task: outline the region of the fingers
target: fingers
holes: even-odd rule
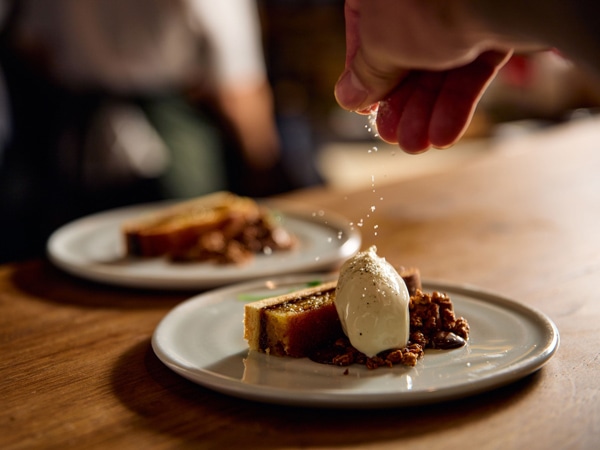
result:
[[[446,74],[445,72],[417,72],[407,87],[412,91],[404,107],[403,112],[399,120],[397,130],[397,137],[398,145],[407,152],[414,154],[422,152],[431,147],[432,143],[430,139],[430,131],[427,125],[430,124],[432,115],[435,108],[438,96],[444,85]]]
[[[376,124],[377,132],[380,138],[389,143],[398,144],[398,126],[409,98],[413,91],[410,84],[414,77],[408,77],[402,85],[387,98],[379,103],[376,116]]]
[[[444,148],[453,144],[463,135],[471,120],[477,105],[486,88],[510,57],[510,52],[500,52],[490,51],[482,54],[469,65],[448,71],[443,87],[440,91],[429,122],[429,135],[432,146],[439,148]]]
[[[510,55],[509,53],[485,52],[473,62],[461,68],[440,72],[418,71],[411,73],[387,99],[379,103],[376,123],[379,136],[387,142],[396,143],[406,152],[416,154],[424,151],[431,147],[444,148],[451,146],[463,135],[471,120],[477,104],[483,92]]]
[[[404,81],[397,90],[392,93],[389,98],[379,104],[376,122],[378,133],[383,140],[390,143],[397,143],[405,151],[409,153],[420,153],[431,146],[428,127],[433,109],[439,92],[442,87],[445,76],[445,72],[412,72]]]

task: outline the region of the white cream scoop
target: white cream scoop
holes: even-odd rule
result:
[[[376,254],[377,248],[373,246],[366,251],[360,252],[342,265],[336,290],[335,305],[344,331],[353,346],[369,358],[385,350],[405,347],[409,338],[409,306],[410,296],[404,281],[391,264]]]

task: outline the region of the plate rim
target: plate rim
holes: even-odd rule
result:
[[[151,338],[151,346],[158,359],[170,369],[181,376],[199,385],[220,393],[248,400],[265,403],[301,407],[315,407],[337,409],[379,409],[436,403],[471,396],[507,385],[535,372],[544,366],[556,352],[560,345],[560,337],[558,329],[552,320],[538,309],[494,292],[469,284],[455,284],[441,281],[423,280],[423,285],[428,290],[438,290],[465,296],[488,304],[492,304],[512,313],[516,311],[538,327],[546,339],[535,353],[501,370],[494,375],[485,377],[456,386],[448,386],[430,391],[416,391],[402,392],[392,396],[389,392],[375,393],[353,393],[342,395],[338,392],[330,392],[321,390],[305,391],[301,390],[293,391],[278,387],[250,384],[204,369],[191,370],[178,364],[162,347],[160,335],[165,323],[182,309],[190,308],[197,302],[220,295],[223,301],[227,295],[243,290],[266,287],[268,283],[303,283],[320,276],[324,282],[338,277],[334,274],[326,275],[322,274],[299,274],[240,283],[206,292],[193,297],[179,304],[163,317],[157,326]]]
[[[280,276],[289,273],[304,273],[331,270],[358,251],[362,243],[362,235],[356,227],[351,226],[349,220],[337,213],[323,208],[316,208],[291,201],[273,199],[275,200],[258,200],[259,203],[275,210],[283,216],[307,223],[319,225],[343,232],[345,239],[338,247],[315,262],[302,264],[265,272],[258,275],[254,273],[243,274],[243,270],[235,277],[229,276],[215,277],[213,272],[209,278],[198,274],[194,277],[186,277],[174,278],[135,274],[122,274],[117,270],[98,269],[91,263],[82,265],[77,259],[60,248],[71,238],[73,230],[79,230],[93,222],[107,220],[112,216],[126,215],[118,221],[124,220],[129,216],[137,215],[178,202],[170,200],[138,204],[120,207],[98,212],[76,219],[61,226],[51,234],[46,243],[46,255],[51,263],[69,274],[92,281],[118,286],[156,290],[180,290],[211,289],[230,284],[268,277]],[[327,219],[319,221],[323,216]],[[315,211],[322,213],[315,215]]]

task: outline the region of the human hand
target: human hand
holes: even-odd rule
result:
[[[432,147],[439,148],[446,148],[458,141],[468,127],[480,98],[499,69],[509,57],[509,53],[503,53],[488,51],[479,56],[472,62],[464,66],[444,71],[410,71],[394,91],[378,104],[376,122],[378,134],[384,141],[397,144],[408,153],[420,153]]]
[[[336,85],[335,93],[339,104],[347,109],[363,113],[377,112],[376,124],[380,137],[386,141],[397,144],[408,153],[419,153],[431,147],[443,148],[452,145],[462,136],[470,121],[478,101],[485,89],[512,53],[510,42],[504,42],[482,32],[477,22],[471,19],[464,9],[464,2],[457,0],[427,0],[347,0],[345,5],[347,50],[346,69]]]

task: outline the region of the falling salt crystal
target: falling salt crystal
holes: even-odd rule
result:
[[[373,212],[377,209],[376,208],[374,205],[370,207],[371,212]]]
[[[374,111],[370,113],[368,117],[368,121],[369,125],[366,125],[366,127],[370,133],[373,132],[374,137],[378,137],[379,135],[377,131],[377,126],[376,121],[377,115],[376,111]]]

